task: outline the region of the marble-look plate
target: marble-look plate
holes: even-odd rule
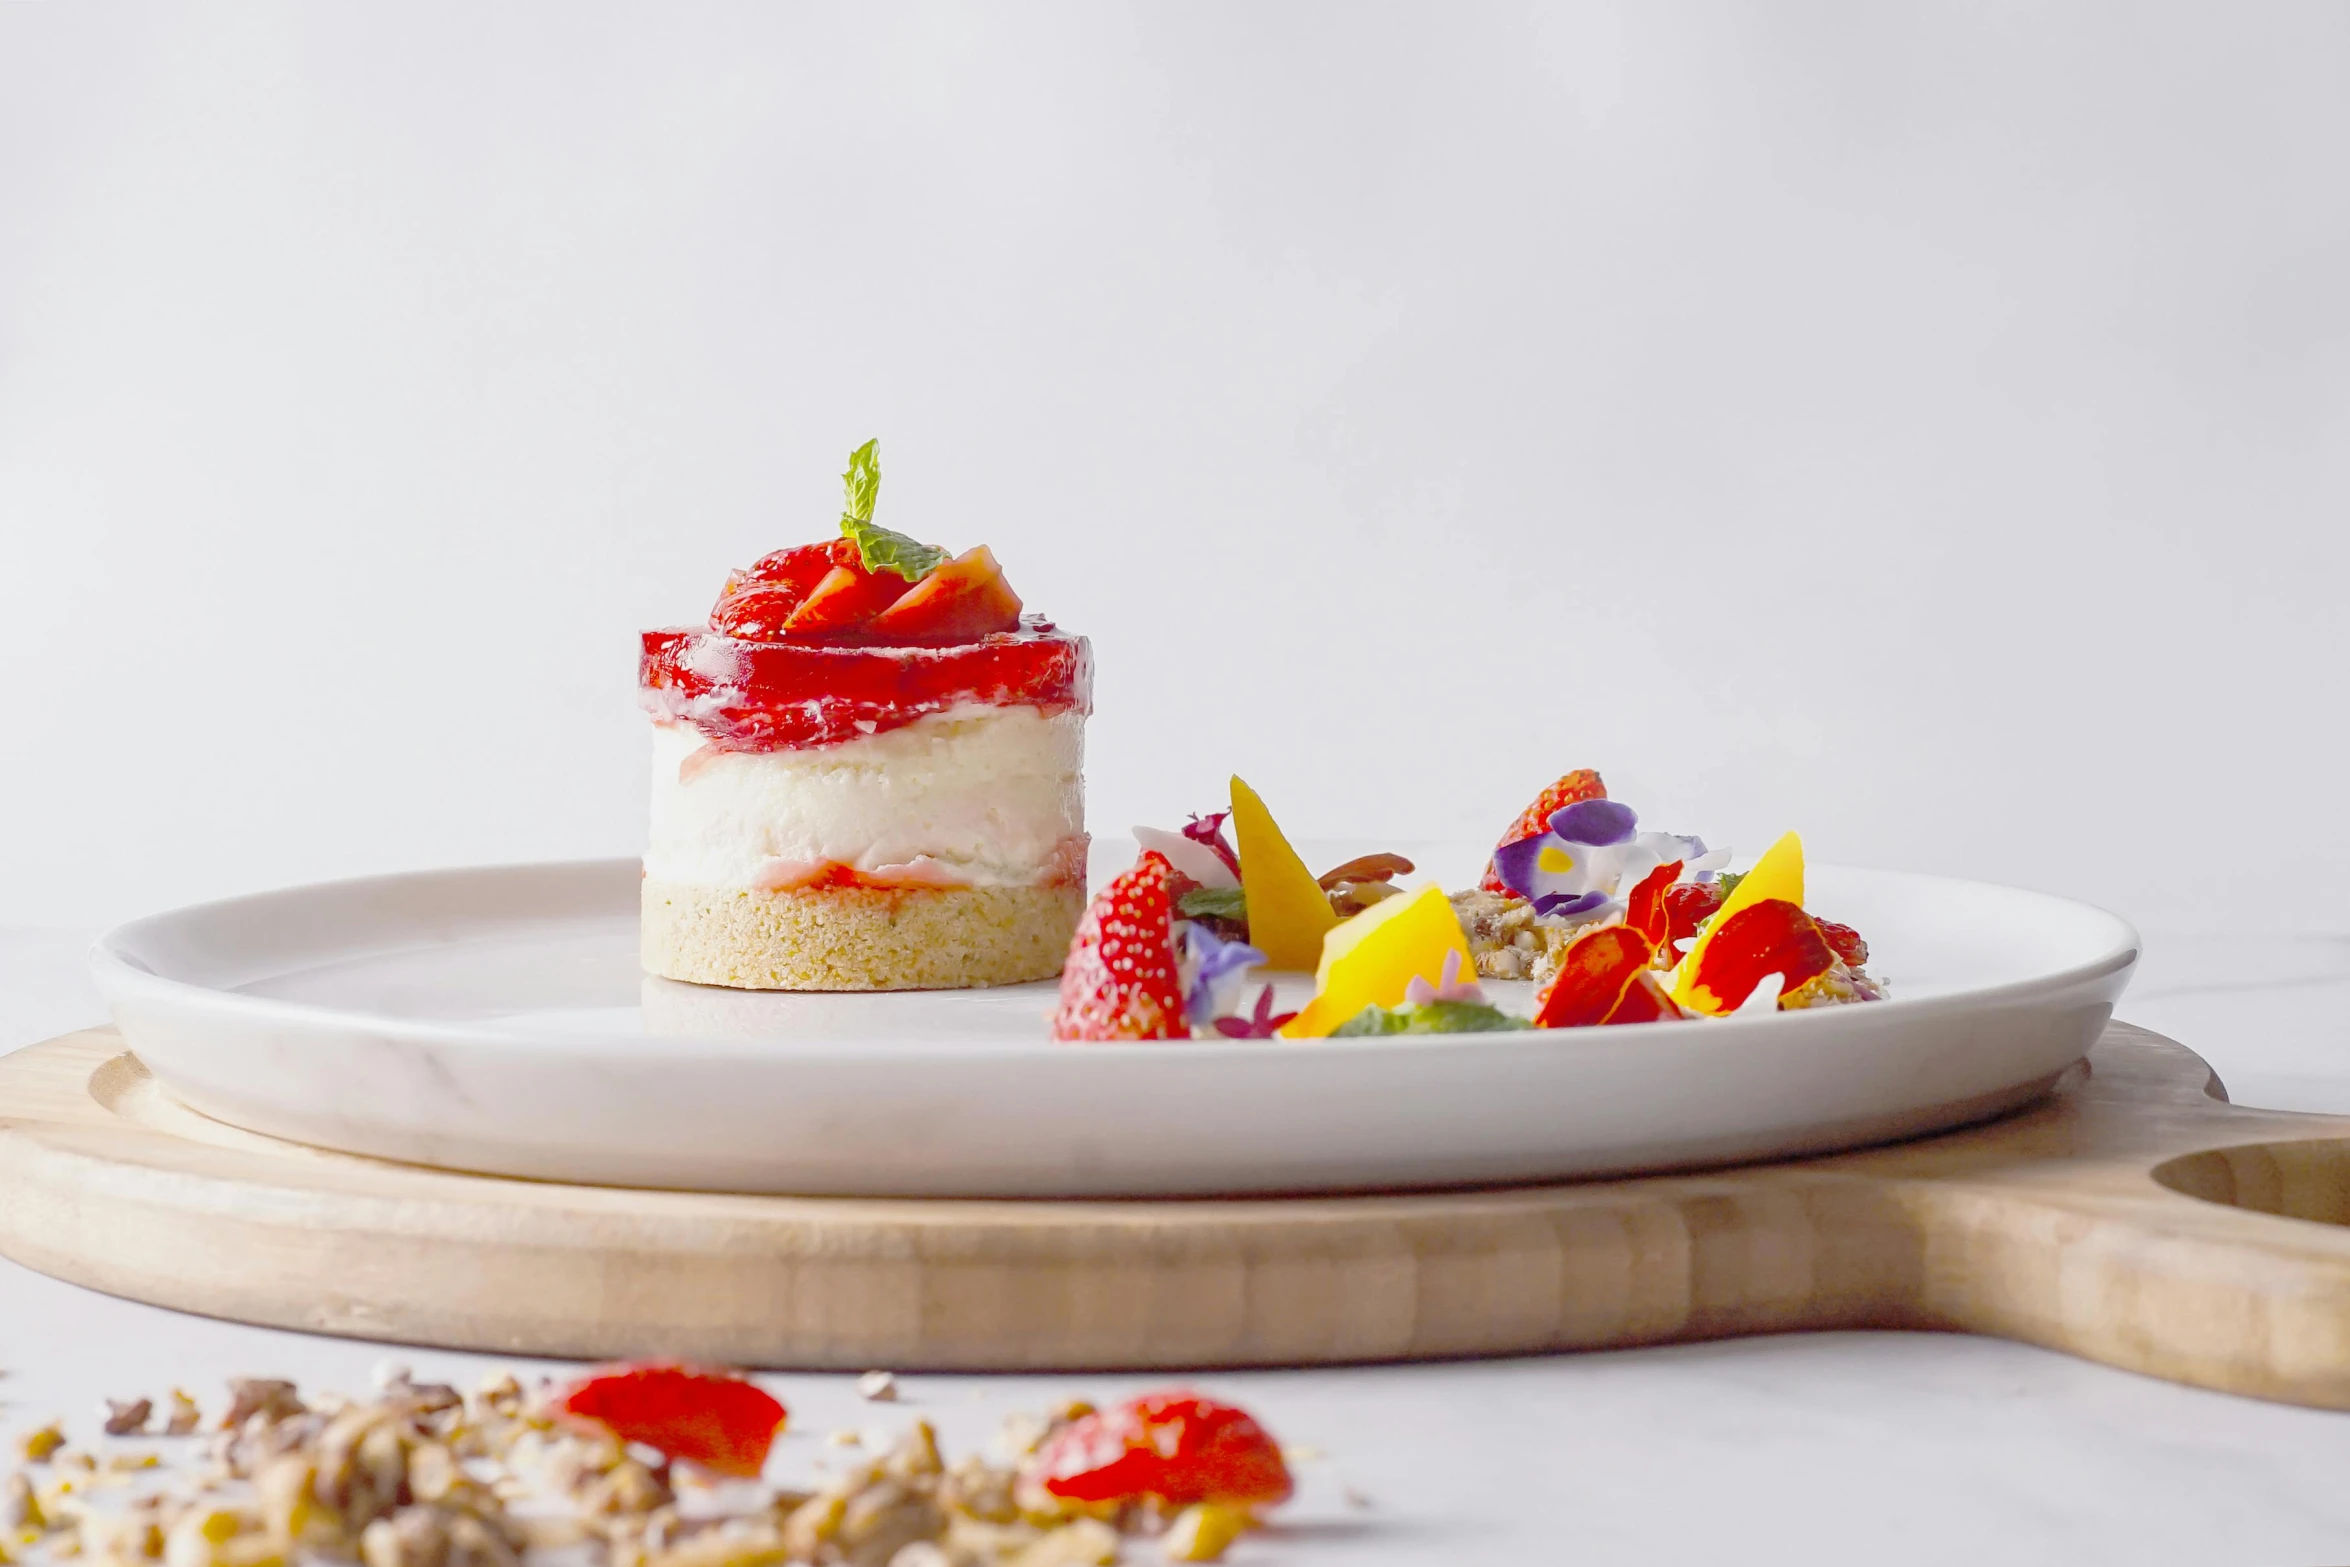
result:
[[[1322,1191],[1538,1180],[1779,1158],[1907,1136],[1986,1116],[2038,1095],[2096,1039],[2138,958],[2136,932],[2095,908],[2027,891],[1900,873],[1813,867],[1809,906],[1861,929],[1895,998],[1878,1004],[1638,1027],[1462,1036],[1070,1046],[1048,1038],[1051,983],[983,991],[834,994],[738,993],[645,977],[636,964],[637,863],[616,860],[437,871],[297,888],[156,915],[111,931],[93,953],[95,975],[133,1049],[178,1097],[204,1114],[255,1131],[350,1152],[475,1171],[593,1183],[807,1194],[1065,1196]],[[1449,887],[1474,879],[1482,847],[1401,845]],[[1131,843],[1097,845],[1096,875],[1131,861]],[[1333,863],[1367,845],[1309,847],[1309,860]],[[1495,986],[1503,1005],[1531,1006],[1523,986]]]

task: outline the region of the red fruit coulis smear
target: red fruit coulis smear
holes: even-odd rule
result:
[[[766,751],[830,744],[890,730],[967,703],[1034,707],[1046,713],[1091,713],[1092,657],[1089,642],[1032,615],[1017,630],[944,645],[895,646],[841,641],[748,641],[703,628],[673,628],[643,632],[639,702],[657,720],[688,723],[720,749]]]

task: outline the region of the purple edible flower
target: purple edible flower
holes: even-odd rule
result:
[[[1550,832],[1566,842],[1595,846],[1610,846],[1628,842],[1636,831],[1637,815],[1633,808],[1611,799],[1591,799],[1570,804],[1552,815],[1547,824]]]
[[[1183,928],[1188,954],[1196,965],[1192,984],[1186,995],[1186,1015],[1195,1026],[1216,1023],[1224,981],[1266,961],[1265,953],[1243,942],[1221,940],[1199,923],[1187,923]]]
[[[1193,813],[1189,822],[1182,830],[1182,835],[1207,847],[1218,856],[1237,877],[1241,872],[1236,850],[1226,841],[1222,826],[1231,814],[1227,811],[1214,813],[1203,817]]]
[[[1540,916],[1572,916],[1603,908],[1611,901],[1611,894],[1595,889],[1575,894],[1559,893],[1533,899],[1534,912]]]
[[[1505,886],[1513,893],[1521,897],[1531,897],[1535,874],[1542,851],[1548,841],[1548,834],[1538,834],[1497,847],[1492,857],[1496,873]]]

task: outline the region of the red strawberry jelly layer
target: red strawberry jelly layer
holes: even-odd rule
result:
[[[834,743],[889,730],[966,703],[1034,707],[1049,713],[1091,711],[1092,657],[1089,642],[1031,616],[1017,630],[946,646],[888,646],[842,642],[753,642],[698,627],[645,631],[639,683],[640,704],[657,719],[690,723],[717,747],[738,751],[770,751]]]

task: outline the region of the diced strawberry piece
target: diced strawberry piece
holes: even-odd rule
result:
[[[602,1425],[624,1441],[637,1442],[722,1475],[754,1478],[761,1472],[775,1436],[786,1420],[786,1407],[737,1373],[674,1363],[638,1363],[601,1369],[563,1390],[557,1405],[563,1414]]]
[[[1534,1019],[1537,1027],[1554,1028],[1594,1026],[1607,1022],[1629,988],[1654,960],[1654,949],[1642,934],[1626,925],[1598,927],[1575,940],[1561,956],[1558,972],[1538,998]]]
[[[1703,925],[1723,905],[1725,894],[1718,882],[1678,884],[1667,890],[1664,900],[1669,919],[1668,942],[1675,943],[1694,937]]]
[[[1161,854],[1145,850],[1135,866],[1120,875],[1091,902],[1077,928],[1060,980],[1060,1004],[1052,1025],[1057,1040],[1100,1041],[1189,1038],[1189,1031],[1172,942],[1171,865]]]
[[[1681,871],[1682,863],[1676,861],[1659,866],[1640,881],[1628,897],[1625,924],[1640,933],[1652,948],[1663,950],[1670,934],[1670,916],[1666,904],[1667,895]]]
[[[1734,913],[1710,934],[1693,975],[1694,987],[1708,994],[1719,1011],[1734,1010],[1745,1002],[1763,979],[1775,973],[1782,977],[1781,996],[1793,992],[1828,969],[1836,958],[1817,923],[1793,901],[1767,898]]]
[[[980,545],[933,570],[863,628],[874,637],[904,641],[960,640],[1017,629],[1023,602],[1010,588],[989,548]]]
[[[1183,1392],[1162,1392],[1139,1397],[1072,1422],[1049,1438],[1032,1458],[1026,1477],[1052,1496],[1084,1504],[1110,1504],[1155,1499],[1175,1506],[1211,1501],[1248,1508],[1272,1506],[1289,1498],[1294,1485],[1277,1444],[1256,1420],[1238,1407]]]
[[[1868,944],[1854,928],[1814,916],[1814,920],[1823,938],[1841,961],[1851,967],[1858,968],[1865,966],[1869,952]]]
[[[783,628],[789,637],[798,639],[866,629],[867,622],[894,603],[909,587],[904,578],[890,571],[869,572],[859,563],[834,565],[810,592]]]
[[[1594,770],[1579,769],[1562,776],[1548,787],[1526,809],[1497,842],[1507,844],[1538,835],[1546,830],[1549,818],[1560,809],[1585,800],[1606,798],[1606,790],[1600,775]],[[1509,890],[1490,859],[1480,883],[1481,890],[1508,896]]]

